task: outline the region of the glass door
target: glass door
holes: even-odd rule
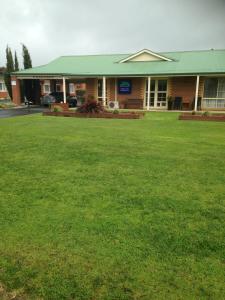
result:
[[[151,79],[150,96],[150,107],[155,108],[167,108],[167,80],[165,79]],[[148,80],[146,80],[146,85],[145,100],[146,106],[147,108],[148,89]]]
[[[157,94],[156,105],[158,108],[166,108],[167,106],[167,80],[157,80],[157,92],[156,90]]]

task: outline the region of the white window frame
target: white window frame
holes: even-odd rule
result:
[[[149,105],[151,108],[160,109],[167,109],[168,107],[168,103],[167,99],[168,95],[168,78],[160,78],[154,79],[156,78],[151,78],[151,82],[155,81],[155,86],[153,91],[150,87],[150,101]],[[164,80],[167,81],[167,90],[165,91],[158,91],[158,84],[160,80]],[[147,84],[148,86],[148,80],[146,80],[145,83],[145,106],[148,107],[146,106],[148,94]],[[161,93],[166,93],[166,101],[158,101],[158,95]],[[154,92],[154,105],[151,105],[151,94],[153,94]],[[159,104],[161,105],[158,105]],[[166,105],[163,105],[164,104]]]
[[[0,80],[0,83],[2,87],[0,90],[0,92],[6,92],[7,91],[6,86],[4,80]]]
[[[225,77],[209,77],[205,79],[215,78],[218,79],[218,83],[217,88],[216,97],[204,97],[203,95],[202,104],[202,108],[205,109],[203,108],[209,109],[207,108],[216,109],[224,109],[225,107],[225,97],[222,98],[218,97],[219,91],[220,93],[219,87],[220,89],[220,79],[224,79]],[[205,85],[204,83],[204,89],[203,94],[204,96],[205,90]]]
[[[103,103],[103,97],[104,99],[103,93],[104,95],[103,89],[103,78],[98,78],[97,83],[97,99],[98,103],[99,101]],[[108,83],[106,79],[106,102],[105,104],[109,103],[108,102]],[[98,85],[99,81],[100,81],[102,82],[101,97],[98,92],[99,92]]]
[[[50,81],[49,80],[45,80],[43,86],[43,92],[47,94],[51,93],[51,88]],[[45,88],[48,87],[48,89]]]
[[[70,94],[74,94],[75,92],[75,87],[74,83],[69,83],[69,92]]]

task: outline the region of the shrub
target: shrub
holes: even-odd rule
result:
[[[192,113],[192,115],[196,115],[196,111],[193,110]]]
[[[101,103],[98,102],[94,100],[89,100],[87,101],[81,106],[76,110],[80,113],[98,113],[106,111],[104,109],[104,108]]]
[[[0,103],[0,108],[3,109],[11,108],[15,107],[15,104],[11,102],[3,102],[5,103]]]
[[[62,107],[58,106],[54,106],[53,108],[53,112],[62,112],[63,111]]]
[[[210,114],[210,112],[208,111],[206,111],[201,114],[204,116],[209,116]]]
[[[114,109],[116,110],[113,110],[113,114],[119,114],[119,110],[118,109]]]

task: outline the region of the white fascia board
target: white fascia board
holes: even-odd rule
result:
[[[156,57],[166,61],[172,61],[172,60],[166,57],[162,56],[147,49],[144,49],[120,61],[119,62],[119,63],[123,63],[132,59],[144,53],[147,53],[148,54]]]

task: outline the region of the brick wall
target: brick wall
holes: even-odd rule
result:
[[[93,96],[96,101],[97,99],[97,78],[88,78],[86,81],[86,99],[89,96]]]
[[[184,103],[192,103],[193,99],[195,98],[196,82],[196,76],[192,77],[174,77],[170,79],[169,90],[169,95],[173,97],[182,97]],[[200,77],[199,88],[199,95],[201,98],[203,94],[204,84],[204,79]]]
[[[9,98],[8,92],[6,91],[0,91],[0,99]],[[3,82],[4,84],[4,79],[3,75],[0,74],[0,82]]]
[[[9,96],[7,91],[0,91],[0,100],[2,97],[2,99],[10,97]]]
[[[129,99],[140,99],[144,100],[145,84],[145,78],[125,78],[131,80],[132,84],[132,87],[131,94],[126,95],[118,94],[117,92],[117,99],[120,104],[126,103],[125,102]],[[108,99],[112,101],[116,100],[115,99],[115,79],[113,78],[111,78],[107,80],[108,95]]]
[[[13,81],[17,84],[13,85],[12,86],[12,95],[13,101],[16,105],[20,105],[21,103],[21,98],[20,85],[20,81],[15,77],[17,76],[12,76],[11,79],[11,81]]]

